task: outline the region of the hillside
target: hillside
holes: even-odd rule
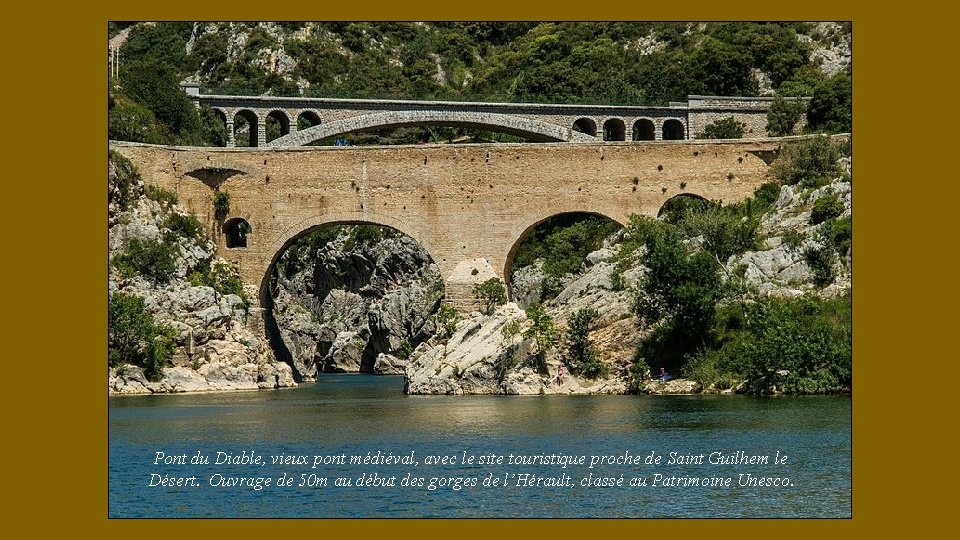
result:
[[[347,22],[114,24],[110,35],[120,46],[120,73],[110,90],[110,138],[147,142],[222,145],[222,127],[209,111],[195,112],[178,87],[180,80],[199,81],[203,93],[290,95],[328,97],[660,105],[694,94],[815,96],[811,130],[849,131],[849,120],[833,108],[849,108],[850,25],[837,23],[574,23],[351,23]]]

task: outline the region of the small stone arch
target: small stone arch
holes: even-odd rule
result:
[[[583,117],[574,121],[572,128],[575,132],[583,133],[591,136],[596,137],[597,133],[597,127],[596,123],[592,118]]]
[[[663,140],[681,140],[685,139],[685,127],[682,121],[675,119],[665,119],[662,125],[662,136]]]
[[[702,211],[707,209],[716,204],[702,196],[694,193],[684,192],[673,196],[666,200],[661,206],[657,213],[657,218],[673,223],[675,223],[683,212],[689,209],[694,209],[697,211]]]
[[[603,125],[603,140],[608,141],[625,141],[625,134],[626,130],[624,121],[619,118],[608,118]]]
[[[240,109],[235,112],[234,119],[234,136],[235,140],[242,140],[242,138],[238,138],[237,135],[244,125],[248,127],[248,147],[257,147],[258,143],[259,123],[260,123],[259,116],[252,109]],[[243,122],[237,122],[238,116]]]
[[[298,131],[322,124],[322,119],[317,111],[309,109],[305,110],[301,110],[297,117],[297,127]]]
[[[532,219],[519,224],[513,228],[510,238],[514,238],[513,242],[503,261],[502,275],[509,296],[511,289],[511,275],[517,253],[523,243],[534,231],[538,227],[550,220],[561,216],[578,214],[603,218],[623,227],[626,222],[626,216],[620,219],[616,218],[601,211],[586,210],[570,207],[544,213]]]
[[[224,235],[226,247],[230,249],[239,248],[246,248],[248,235],[253,231],[248,221],[239,217],[231,218],[224,222],[222,229]]]
[[[636,141],[655,140],[655,126],[653,121],[648,118],[640,118],[635,121],[632,132],[632,140]]]
[[[289,117],[284,110],[276,109],[269,112],[265,119],[266,135],[267,142],[289,134],[291,130],[290,127],[291,122]]]

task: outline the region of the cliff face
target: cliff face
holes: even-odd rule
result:
[[[283,349],[300,380],[312,380],[321,372],[398,372],[406,364],[402,360],[419,344],[434,334],[435,326],[431,318],[438,308],[443,292],[441,275],[425,251],[410,238],[390,230],[364,226],[342,226],[319,231],[301,239],[282,255],[276,267],[271,292],[273,297],[272,330],[280,335]],[[382,360],[378,368],[377,357],[382,354],[395,356],[388,368]]]
[[[143,368],[122,357],[108,370],[108,386],[110,394],[184,392],[275,388],[295,385],[290,366],[274,360],[269,348],[247,325],[247,312],[244,299],[236,294],[223,294],[214,286],[190,284],[199,281],[203,269],[229,276],[230,270],[226,263],[213,257],[214,245],[202,236],[184,235],[180,225],[188,216],[169,198],[153,193],[154,198],[149,198],[142,182],[129,165],[112,157],[109,162],[108,179],[108,255],[111,262],[108,277],[108,293],[141,298],[146,311],[157,324],[171,329],[174,353],[169,365],[162,368],[156,380],[148,380]],[[172,264],[163,275],[149,275],[129,269],[140,264],[138,257],[153,265],[151,272],[169,260]],[[154,259],[143,253],[155,248],[157,252],[173,255]],[[112,327],[111,336],[122,329]]]

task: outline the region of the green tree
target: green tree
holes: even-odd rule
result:
[[[547,372],[546,361],[546,352],[555,346],[559,337],[552,318],[546,311],[541,304],[532,304],[526,311],[527,318],[531,321],[531,325],[524,331],[523,336],[526,339],[533,339],[537,345],[537,351],[534,356],[538,372],[543,373]]]
[[[770,109],[767,114],[767,124],[766,129],[769,134],[773,136],[784,136],[793,135],[797,124],[804,114],[805,106],[803,102],[798,100],[786,100],[782,96],[776,95]]]
[[[480,311],[484,314],[489,316],[493,314],[497,307],[506,303],[506,290],[503,283],[500,279],[493,277],[481,283],[474,285],[473,290],[474,295],[480,303]]]
[[[110,295],[108,305],[108,364],[113,368],[125,362],[142,367],[148,379],[154,381],[162,377],[162,369],[172,354],[174,346],[173,330],[166,326],[156,324],[152,316],[147,312],[142,298],[118,292]]]
[[[817,85],[807,109],[808,128],[810,131],[831,133],[852,132],[852,81],[847,73],[841,71]]]
[[[605,374],[607,370],[605,365],[601,362],[595,345],[589,337],[589,333],[594,327],[599,316],[599,312],[592,308],[581,308],[572,314],[568,320],[566,338],[566,351],[564,357],[564,361],[569,367],[572,374],[581,374],[588,378],[596,378]]]

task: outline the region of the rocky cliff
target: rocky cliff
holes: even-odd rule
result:
[[[169,329],[173,339],[173,356],[154,380],[148,380],[144,368],[119,357],[108,372],[108,389],[111,394],[187,392],[276,388],[295,385],[291,368],[287,364],[275,361],[268,347],[250,327],[245,299],[237,294],[225,294],[215,281],[211,285],[192,285],[218,271],[221,277],[230,278],[229,265],[213,256],[214,244],[189,227],[189,218],[175,203],[171,195],[146,190],[139,176],[122,157],[110,155],[108,172],[108,255],[111,262],[108,277],[108,293],[140,297],[148,313],[158,325]],[[141,262],[138,257],[153,265],[149,276],[134,269]],[[166,262],[172,262],[163,274],[152,272]],[[141,253],[155,253],[162,254],[154,258]],[[136,256],[130,246],[138,246]],[[111,328],[111,336],[120,329]]]
[[[282,349],[292,365],[299,380],[312,380],[321,372],[361,372],[400,373],[405,365],[405,359],[414,348],[434,334],[435,326],[431,318],[438,308],[443,294],[443,284],[438,269],[423,249],[408,237],[389,229],[370,226],[339,226],[322,229],[302,238],[284,253],[276,266],[271,289],[273,306],[270,330],[279,335]],[[390,355],[391,359],[377,360],[380,355]]]

